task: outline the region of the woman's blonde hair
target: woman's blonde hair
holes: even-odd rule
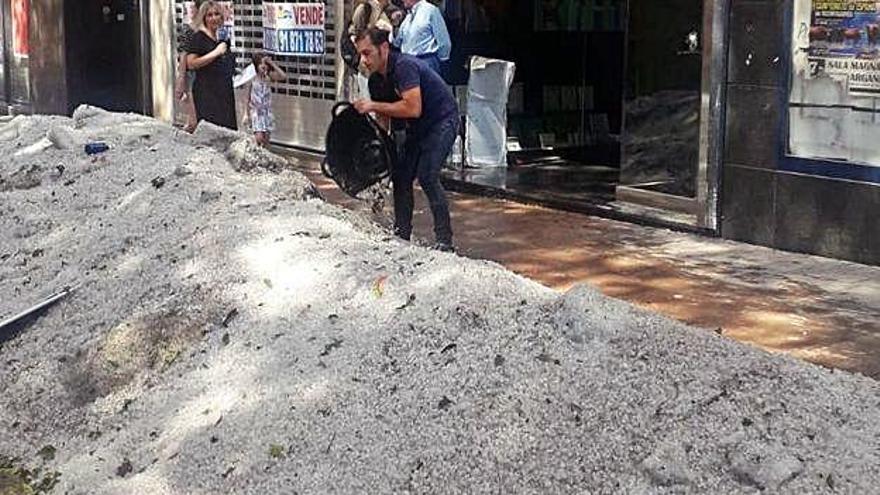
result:
[[[207,0],[202,2],[198,9],[197,13],[193,19],[193,29],[197,31],[205,27],[205,18],[209,10],[215,7],[222,16],[223,12],[219,4],[213,0]]]

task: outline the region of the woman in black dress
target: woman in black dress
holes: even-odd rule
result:
[[[187,57],[187,66],[196,72],[196,77],[193,86],[193,96],[198,121],[204,120],[233,130],[237,129],[234,94],[233,90],[234,58],[228,47],[228,41],[218,40],[218,31],[224,22],[221,7],[216,2],[209,0],[201,5],[194,21],[195,33],[191,39]]]

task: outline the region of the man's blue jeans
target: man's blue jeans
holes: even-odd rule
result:
[[[457,114],[415,135],[408,131],[401,159],[395,166],[391,174],[393,187],[395,216],[395,234],[407,240],[411,237],[414,205],[413,182],[417,179],[429,202],[433,218],[435,236],[438,243],[452,245],[452,230],[448,202],[440,181],[441,169],[451,151],[458,132],[458,119]]]

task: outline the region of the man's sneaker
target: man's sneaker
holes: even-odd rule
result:
[[[437,242],[431,247],[437,251],[455,253],[455,248],[451,243],[445,242]]]

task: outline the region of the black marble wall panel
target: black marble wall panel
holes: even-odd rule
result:
[[[775,184],[776,174],[771,171],[729,165],[724,170],[722,193],[725,201],[721,219],[721,229],[726,238],[769,246],[774,245],[775,215],[774,209],[775,201]]]
[[[816,254],[830,257],[841,258],[868,264],[880,264],[880,187],[872,184],[830,179],[806,175],[779,173],[776,180],[777,194],[775,245],[782,249]]]
[[[775,88],[735,85],[729,85],[727,95],[727,123],[725,160],[730,163],[758,168],[775,169],[778,161],[781,120],[780,90]]]
[[[779,86],[783,83],[780,69],[783,64],[785,47],[784,30],[779,29],[784,21],[787,2],[777,0],[769,1],[735,1],[731,1],[728,70],[728,79],[731,83],[768,86]]]

